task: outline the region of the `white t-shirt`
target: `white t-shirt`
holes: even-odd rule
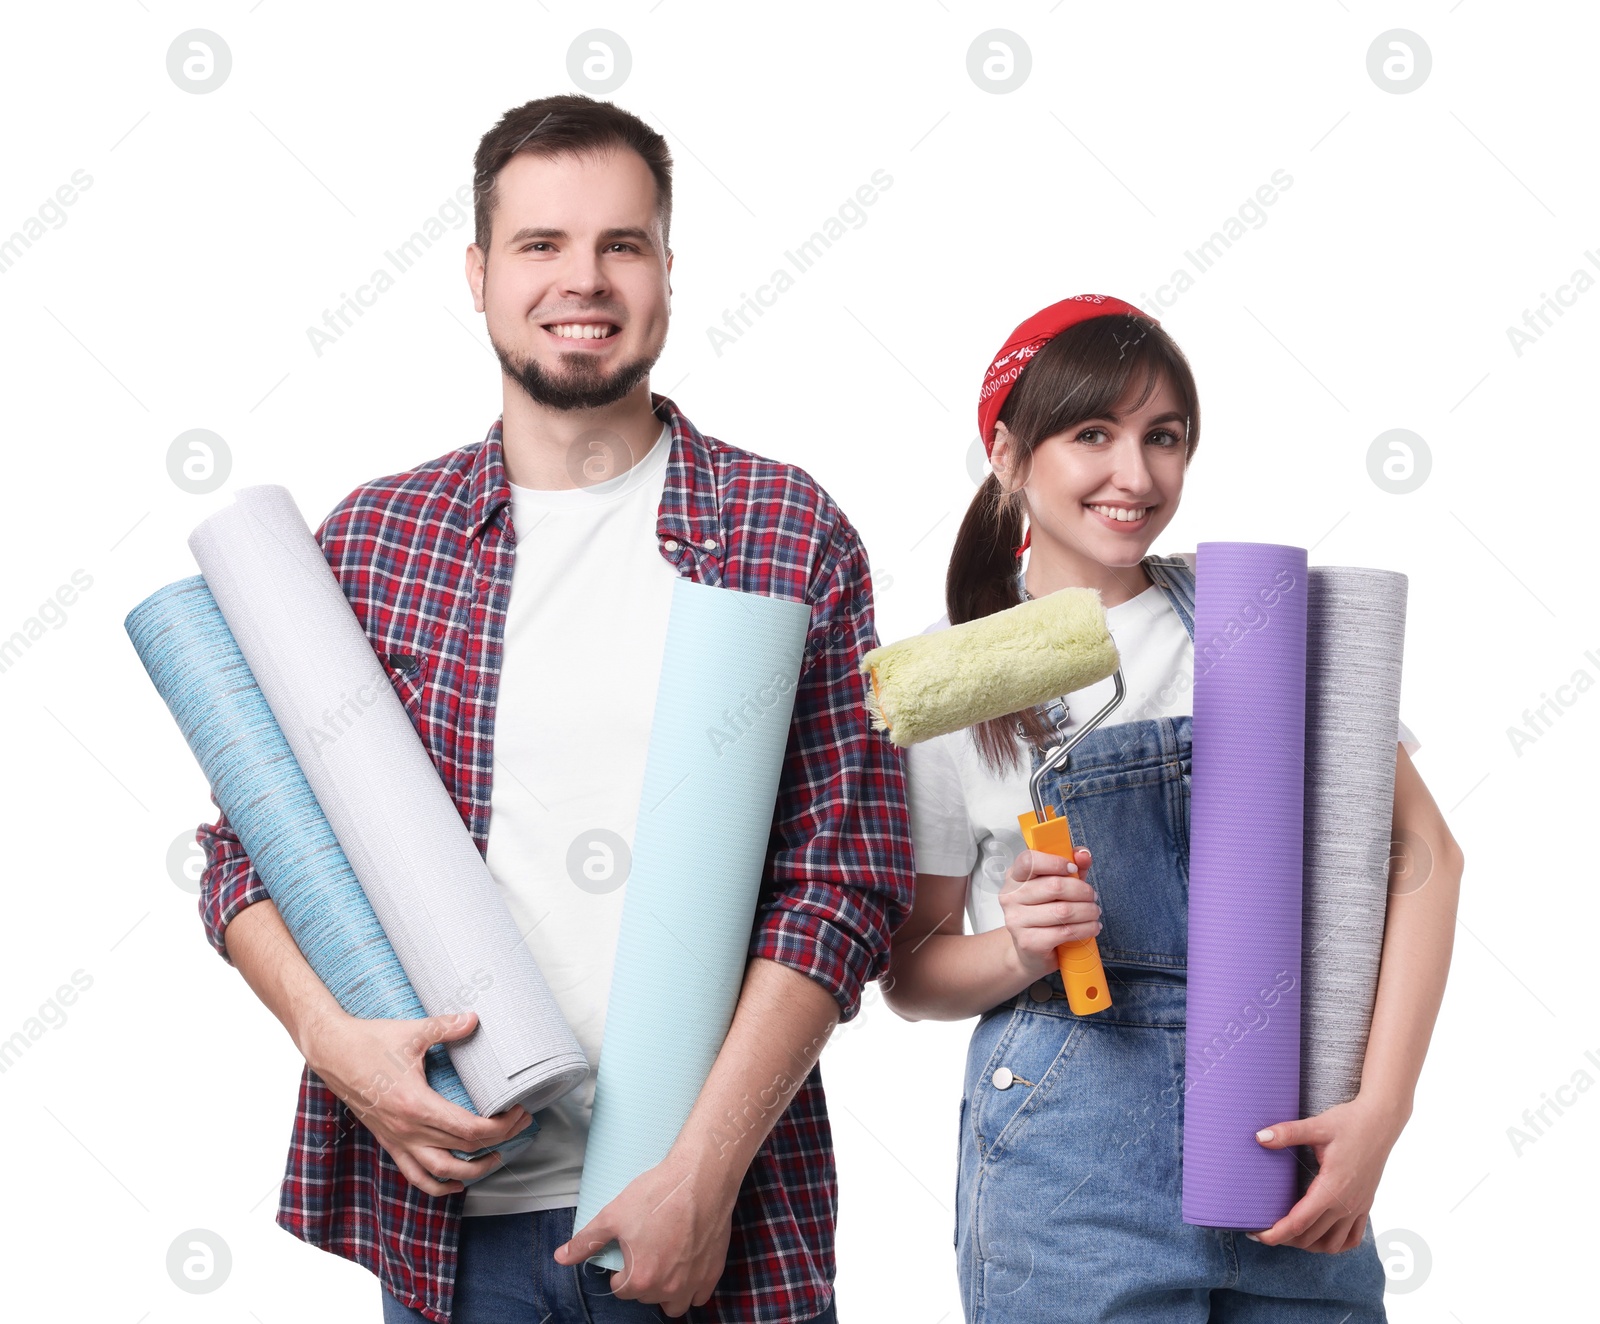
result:
[[[541,1130],[499,1169],[465,1189],[466,1216],[514,1213],[576,1205],[625,886],[623,847],[630,854],[674,580],[679,576],[658,550],[656,525],[672,438],[666,424],[651,450],[629,470],[603,483],[576,489],[540,490],[511,486],[516,547],[496,706],[488,866],[592,1069],[587,1081],[536,1116]]]
[[[1015,768],[998,777],[981,757],[971,727],[907,747],[907,795],[916,871],[923,873],[968,877],[966,916],[970,932],[979,933],[1004,925],[998,895],[1005,872],[1024,845],[1017,817],[1031,808],[1029,758],[1024,747]],[[1126,692],[1121,702],[1101,724],[1192,714],[1193,646],[1187,630],[1160,586],[1153,585],[1132,599],[1106,609],[1108,627],[1120,655]],[[1074,694],[1063,736],[1069,736],[1114,697],[1114,681],[1109,677]],[[1421,744],[1401,720],[1397,737],[1413,755]],[[923,634],[950,627],[947,614],[923,630]],[[1194,553],[1181,555],[1194,567]]]

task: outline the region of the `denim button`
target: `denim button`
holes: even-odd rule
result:
[[[1041,979],[1029,987],[1029,995],[1035,1002],[1042,1002],[1050,999],[1053,995],[1053,991],[1048,981]]]
[[[1010,1069],[1002,1066],[996,1069],[992,1076],[992,1083],[996,1089],[1003,1090],[1008,1089],[1014,1081],[1014,1076]]]

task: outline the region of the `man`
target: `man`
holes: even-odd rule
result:
[[[307,1062],[277,1222],[306,1241],[360,1262],[381,1278],[385,1320],[571,1320],[832,1321],[836,1180],[817,1055],[835,1023],[855,1016],[862,986],[885,969],[891,934],[909,912],[913,872],[900,755],[864,718],[858,659],[876,643],[868,559],[852,524],[807,473],[701,435],[672,401],[648,390],[669,322],[671,161],[663,138],[612,104],[567,94],[512,109],[482,140],[475,157],[476,231],[465,272],[502,367],[503,411],[484,441],[358,488],[330,513],[316,535],[587,1055],[597,1065],[622,898],[672,586],[677,576],[814,605],[746,973],[734,1020],[710,1077],[670,1154],[579,1229],[572,1227],[594,1080],[539,1114],[539,1131],[521,1152],[462,1161],[449,1154],[500,1144],[529,1125],[521,1109],[480,1119],[428,1089],[420,1063],[427,1046],[471,1034],[475,1017],[373,1022],[345,1015],[299,954],[225,818],[198,831],[208,856],[200,905],[211,941],[283,1022]],[[585,1258],[616,1238],[628,1268],[610,1275]],[[390,1053],[410,1068],[390,1082]]]

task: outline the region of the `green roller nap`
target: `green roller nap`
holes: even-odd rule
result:
[[[1098,590],[1073,586],[934,633],[925,633],[868,651],[859,666],[871,676],[866,701],[875,729],[887,731],[892,744],[904,747],[965,728],[988,714],[1007,714],[1036,706],[1040,696],[1068,694],[1111,676],[1120,663]]]
[[[614,965],[574,1227],[581,1228],[632,1181],[665,1158],[700,1093],[731,1023],[745,967],[811,613],[809,604],[679,580],[674,587]],[[590,1260],[617,1271],[625,1266],[614,1241]]]

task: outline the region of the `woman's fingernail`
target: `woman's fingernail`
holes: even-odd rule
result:
[[[1256,1132],[1256,1138],[1261,1141],[1268,1142],[1272,1140],[1274,1136],[1274,1131],[1270,1128],[1266,1128]]]
[[[1078,868],[1075,863],[1069,863],[1066,867],[1067,872],[1070,874],[1078,874]]]
[[[1246,1232],[1246,1236],[1253,1241],[1260,1242],[1260,1237],[1252,1232]]]

